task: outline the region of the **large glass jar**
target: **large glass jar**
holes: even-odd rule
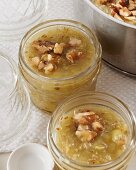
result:
[[[129,109],[123,102],[116,98],[110,95],[105,93],[95,92],[83,92],[76,95],[74,95],[70,97],[57,107],[49,123],[47,137],[48,135],[48,141],[47,141],[50,152],[53,157],[54,160],[60,169],[65,170],[125,170],[131,157],[132,157],[135,151],[136,141],[136,131],[135,133],[136,125],[136,121],[134,116],[133,113],[131,113]],[[112,160],[106,163],[93,165],[93,164],[89,165],[82,162],[76,161],[72,159],[70,159],[68,155],[63,152],[59,149],[56,136],[57,136],[57,129],[58,131],[60,121],[62,121],[62,116],[65,116],[65,120],[68,116],[67,112],[68,113],[71,109],[76,108],[80,106],[85,106],[88,105],[97,105],[97,107],[102,106],[109,108],[113,110],[117,113],[117,116],[121,116],[124,120],[128,128],[128,131],[127,144],[125,149],[120,156],[119,156],[114,160]],[[71,143],[68,143],[70,141],[71,141],[67,133],[67,136],[67,154],[69,149],[68,146],[71,146]],[[69,152],[75,154],[74,151]],[[69,126],[67,122],[66,124],[64,125]],[[93,152],[88,152],[93,155]],[[65,142],[61,140],[61,143]],[[117,152],[117,150],[114,151]]]
[[[0,146],[1,152],[4,147],[12,144],[17,138],[19,136],[23,133],[24,133],[28,125],[29,120],[30,116],[30,101],[29,94],[20,77],[18,74],[18,70],[14,61],[9,57],[4,55],[5,54],[0,53]]]
[[[29,31],[24,37],[21,43],[19,53],[19,63],[20,71],[23,77],[26,81],[28,86],[31,98],[34,104],[41,109],[52,112],[56,107],[60,101],[61,101],[68,96],[76,92],[82,91],[85,90],[95,90],[96,82],[98,74],[100,70],[101,62],[101,47],[97,39],[97,38],[90,29],[80,23],[74,21],[66,20],[51,20],[38,25]],[[74,77],[62,78],[51,78],[40,75],[34,72],[28,65],[25,58],[25,48],[27,43],[32,37],[37,36],[42,33],[46,32],[46,30],[54,29],[55,28],[62,27],[67,28],[72,28],[81,32],[87,36],[94,47],[95,48],[94,63],[89,67],[83,71],[78,74],[73,76]]]

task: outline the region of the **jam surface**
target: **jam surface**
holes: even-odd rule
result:
[[[102,164],[116,159],[123,153],[126,148],[128,136],[128,129],[126,124],[123,118],[120,116],[114,111],[104,106],[99,106],[93,105],[91,106],[86,106],[78,108],[76,108],[70,111],[66,115],[62,117],[57,128],[56,129],[56,144],[60,151],[64,154],[69,158],[76,161],[87,164]]]
[[[25,50],[25,59],[27,63],[28,66],[36,73],[46,77],[55,78],[66,78],[71,77],[78,74],[82,72],[92,65],[94,65],[93,64],[95,60],[95,49],[93,43],[89,39],[86,34],[82,32],[72,28],[61,27],[57,28],[51,29],[47,31],[32,38],[27,44]]]

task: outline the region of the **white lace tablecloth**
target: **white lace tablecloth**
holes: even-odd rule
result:
[[[103,64],[101,72],[98,81],[97,86],[97,90],[107,92],[116,96],[126,103],[127,103],[130,108],[133,112],[135,115],[136,113],[136,79],[124,75],[108,67],[107,65]],[[24,143],[31,142],[37,142],[46,145],[46,132],[47,124],[49,120],[49,116],[43,113],[32,105],[31,108],[32,115],[30,120],[29,125],[25,133],[19,138],[15,141],[9,145],[5,145],[4,144],[2,148],[0,148],[0,152],[6,152],[14,150],[15,148]],[[49,19],[59,18],[76,19],[73,8],[73,1],[71,0],[49,0],[48,5],[48,10],[44,19],[46,20]],[[2,41],[4,42],[0,42],[0,51],[8,55],[13,58],[17,63],[18,61],[18,50],[20,41]],[[136,169],[131,167],[130,169],[132,170]]]

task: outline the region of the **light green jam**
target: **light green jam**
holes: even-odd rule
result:
[[[95,58],[95,49],[93,44],[85,34],[80,31],[71,28],[59,27],[60,28],[51,29],[43,33],[38,35],[32,39],[27,44],[25,52],[25,56],[27,64],[33,71],[40,75],[51,78],[68,78],[78,74],[82,72],[92,65],[94,64]],[[38,66],[40,65],[41,67]]]
[[[95,90],[96,83],[98,74],[100,70],[101,64],[101,51],[95,48],[100,45],[95,41],[95,37],[93,40],[88,32],[71,26],[60,26],[62,25],[54,26],[55,25],[38,30],[29,37],[26,41],[22,50],[25,66],[21,64],[20,66],[20,70],[29,87],[30,95],[33,102],[38,108],[51,112],[52,112],[61,101],[74,93],[79,92],[85,90]]]
[[[59,125],[56,129],[56,144],[60,151],[67,157],[78,162],[92,165],[93,164],[101,164],[112,161],[116,159],[123,153],[127,146],[128,134],[128,128],[123,118],[114,111],[104,106],[90,105],[79,107],[70,111],[60,119]]]

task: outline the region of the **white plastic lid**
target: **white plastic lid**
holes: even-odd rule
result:
[[[53,170],[54,166],[54,163],[47,148],[41,145],[34,143],[29,143],[31,144],[26,144],[24,145],[12,152],[8,160],[7,165],[7,170]]]

